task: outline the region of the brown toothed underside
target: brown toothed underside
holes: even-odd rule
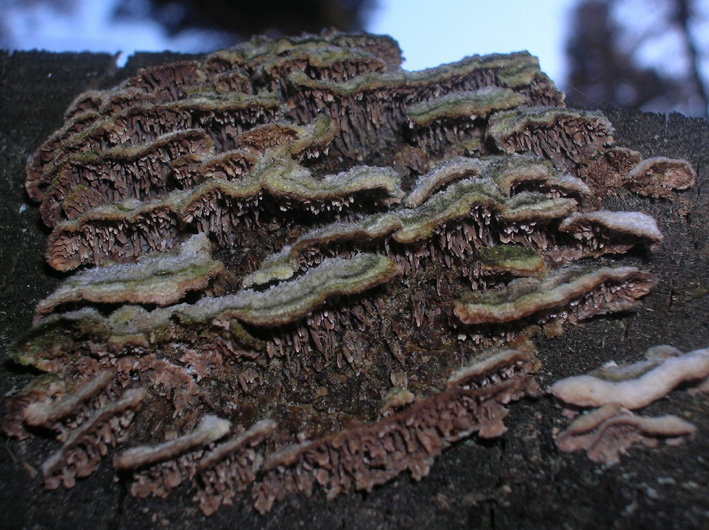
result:
[[[71,486],[101,465],[114,468],[137,497],[179,495],[185,485],[206,516],[248,494],[261,514],[292,493],[309,495],[319,486],[329,499],[354,489],[368,491],[406,471],[423,480],[440,452],[463,437],[509,437],[504,420],[514,401],[540,393],[534,376],[540,367],[530,340],[542,327],[548,339],[563,333],[563,325],[635,309],[659,281],[642,261],[663,242],[656,222],[648,213],[599,210],[600,198],[620,189],[664,199],[694,183],[694,170],[681,161],[657,158],[642,162],[639,154],[612,144],[613,127],[601,113],[565,109],[562,95],[528,52],[467,57],[455,63],[419,72],[401,70],[401,50],[389,36],[329,34],[256,40],[199,59],[145,69],[115,88],[81,94],[67,110],[65,123],[28,160],[26,188],[48,227],[47,263],[66,276],[61,286],[37,305],[34,326],[13,346],[14,361],[46,373],[9,401],[3,429],[10,437],[51,436],[57,441],[41,470],[47,487]]]

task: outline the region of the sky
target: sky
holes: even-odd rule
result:
[[[467,55],[517,51],[526,49],[540,58],[542,69],[559,84],[564,76],[563,42],[566,17],[572,0],[379,0],[366,29],[371,32],[389,34],[398,40],[406,58],[405,69],[416,70],[458,60]],[[193,52],[207,51],[209,40],[205,34],[197,32],[170,40],[161,27],[152,23],[108,24],[116,0],[75,0],[76,8],[69,14],[55,11],[42,5],[22,9],[12,8],[20,2],[9,2],[3,11],[5,22],[13,28],[14,47],[18,49],[44,49],[50,51],[103,51],[113,53],[122,52],[118,60],[120,66],[134,51],[160,51],[167,50]]]
[[[390,34],[398,40],[406,59],[404,67],[411,70],[417,70],[460,59],[466,55],[510,52],[526,50],[539,58],[542,69],[553,79],[559,81],[564,77],[564,45],[567,14],[574,0],[435,0],[384,0],[372,17],[368,28],[370,32]]]
[[[119,53],[118,65],[123,65],[131,54],[137,51],[162,51],[195,52],[210,51],[212,47],[207,32],[194,32],[171,39],[158,23],[151,21],[143,21],[117,22],[111,18],[116,4],[122,0],[73,0],[74,9],[58,10],[41,2],[27,6],[19,5],[23,2],[10,2],[10,7],[4,9],[4,23],[12,28],[13,42],[15,49],[41,49],[49,51],[85,51]]]

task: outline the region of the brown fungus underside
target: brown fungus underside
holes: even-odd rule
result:
[[[368,490],[407,470],[419,481],[444,447],[466,436],[499,437],[509,402],[539,393],[533,374],[540,368],[529,338],[542,326],[549,337],[563,332],[563,324],[634,308],[658,281],[637,263],[663,239],[653,219],[643,213],[598,211],[599,195],[619,185],[662,199],[691,184],[695,173],[680,161],[657,159],[645,164],[637,154],[611,146],[613,129],[603,114],[564,109],[563,97],[528,53],[478,56],[419,72],[403,71],[399,47],[388,37],[334,34],[253,41],[203,58],[147,69],[113,89],[83,93],[68,109],[65,123],[28,161],[26,188],[51,231],[46,252],[49,265],[68,274],[64,284],[37,307],[35,326],[14,345],[14,361],[47,372],[10,400],[3,430],[14,437],[54,434],[58,447],[41,468],[47,487],[71,486],[103,462],[130,479],[134,496],[167,495],[181,483],[190,483],[202,511],[208,515],[248,488],[261,513],[291,492],[310,494],[317,483],[331,498],[352,488]]]

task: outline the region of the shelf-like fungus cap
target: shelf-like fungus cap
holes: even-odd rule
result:
[[[562,309],[607,285],[619,286],[621,289],[612,288],[613,295],[609,295],[606,308],[602,305],[598,307],[598,311],[604,311],[611,307],[610,300],[611,296],[618,296],[625,285],[628,291],[624,294],[629,304],[621,303],[616,309],[626,309],[638,298],[646,294],[657,281],[654,277],[633,267],[603,268],[592,270],[575,267],[568,267],[555,271],[543,279],[529,278],[516,279],[498,289],[481,292],[470,292],[455,303],[454,313],[464,324],[502,323],[515,321],[543,312]]]
[[[562,452],[571,452],[583,449],[591,461],[611,465],[617,464],[620,460],[620,455],[626,453],[629,448],[639,443],[651,447],[657,444],[658,439],[666,439],[676,441],[682,437],[692,435],[698,430],[693,424],[674,415],[665,415],[657,417],[646,417],[635,414],[617,404],[610,404],[580,416],[564,431],[557,436],[555,443]]]
[[[584,407],[598,407],[612,403],[617,403],[630,410],[642,408],[668,394],[681,383],[706,379],[709,375],[709,349],[700,349],[681,355],[674,355],[661,359],[651,359],[641,362],[634,367],[624,367],[614,370],[608,368],[593,375],[584,375],[567,378],[557,382],[550,388],[550,392],[559,399],[568,404]]]

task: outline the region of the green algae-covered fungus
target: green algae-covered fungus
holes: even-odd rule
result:
[[[564,330],[559,325],[636,307],[657,281],[637,254],[629,265],[624,254],[634,247],[656,248],[663,239],[653,219],[644,213],[599,210],[596,191],[611,187],[598,161],[612,151],[612,126],[601,113],[565,109],[562,95],[528,52],[471,57],[416,73],[402,69],[399,46],[389,36],[330,34],[258,39],[202,58],[145,69],[115,88],[82,93],[68,109],[65,123],[28,160],[26,188],[48,227],[47,263],[66,277],[57,290],[38,304],[34,324],[13,346],[13,361],[45,373],[9,401],[3,427],[8,436],[57,438],[41,469],[46,487],[71,487],[101,466],[117,470],[135,497],[182,495],[187,489],[207,516],[238,495],[249,495],[262,514],[290,494],[310,495],[316,485],[330,498],[354,489],[368,491],[405,471],[422,480],[443,448],[465,437],[505,437],[506,407],[522,397],[540,393],[534,374],[541,367],[530,338],[541,324],[550,338]],[[657,158],[613,182],[662,198],[694,181],[691,168]],[[641,156],[627,152],[631,169]],[[612,253],[613,266],[598,258]]]

